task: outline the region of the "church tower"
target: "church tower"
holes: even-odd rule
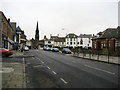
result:
[[[38,49],[39,41],[39,33],[38,22],[37,23],[35,34],[35,45],[36,49]]]

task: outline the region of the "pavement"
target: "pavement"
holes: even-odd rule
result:
[[[30,55],[26,54],[23,50],[23,52],[17,51],[13,51],[13,55],[9,56],[11,57],[15,57],[13,58],[18,57],[25,57],[23,58],[30,57],[34,57],[34,55],[32,54],[28,54]],[[27,52],[27,51],[26,50],[26,52]]]
[[[2,74],[2,89],[11,88],[25,88],[25,74],[24,76],[25,72],[25,68],[24,59],[23,60],[24,56],[25,56],[23,52],[15,51],[14,51],[13,55],[11,57],[7,58],[2,58],[2,68],[0,68],[0,74]],[[23,58],[21,58],[22,56]]]

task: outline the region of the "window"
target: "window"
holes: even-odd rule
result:
[[[69,44],[69,42],[66,43]]]
[[[109,42],[109,48],[110,46],[110,40]]]
[[[76,43],[79,44],[79,43],[80,42]]]
[[[51,43],[51,41],[48,41],[48,43]]]
[[[74,43],[75,45],[75,42]]]
[[[70,45],[72,45],[72,42],[70,42]]]
[[[75,37],[74,40],[75,42]]]
[[[90,37],[89,39],[89,44],[90,42]]]
[[[95,44],[95,50],[96,48],[96,42]]]
[[[101,48],[103,48],[103,43],[101,43]]]
[[[69,41],[69,38],[67,38],[67,41]]]
[[[72,38],[70,38],[70,41],[72,41]]]
[[[81,38],[80,43],[81,44],[83,44],[83,40]]]

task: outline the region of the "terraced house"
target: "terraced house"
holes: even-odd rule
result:
[[[78,36],[77,35],[73,33],[68,33],[70,34],[66,35],[65,43],[66,41],[66,47],[73,47],[71,48],[77,47],[77,43],[78,39],[77,41]]]
[[[77,46],[81,48],[90,49],[92,48],[92,39],[91,41],[92,37],[92,34],[80,34],[78,37]]]
[[[12,49],[12,43],[14,43],[13,38],[13,31],[14,33],[13,29],[10,24],[10,19],[7,19],[4,14],[4,13],[0,11],[0,48],[3,48]]]

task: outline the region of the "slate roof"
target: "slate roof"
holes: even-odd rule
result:
[[[92,38],[92,34],[80,34],[79,37],[82,38]]]
[[[51,36],[50,39],[54,39],[58,38],[58,36]]]
[[[78,36],[73,33],[69,33],[66,37],[66,39],[69,35],[69,38],[77,38]]]
[[[20,27],[18,26],[16,29],[16,31],[22,31]]]
[[[120,39],[120,27],[116,28],[109,28],[104,31],[103,30],[103,34],[97,39],[105,39],[118,38]]]
[[[60,37],[54,40],[56,42],[65,42],[65,38],[64,37]]]

